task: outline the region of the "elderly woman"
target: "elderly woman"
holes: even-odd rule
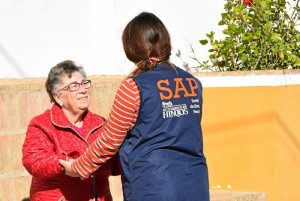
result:
[[[104,118],[87,110],[91,100],[91,81],[87,79],[83,67],[77,65],[72,61],[66,60],[53,67],[50,71],[45,85],[51,101],[54,103],[51,109],[45,111],[44,113],[33,118],[29,124],[22,150],[23,154],[22,162],[26,169],[32,176],[32,180],[30,190],[30,200],[35,201],[39,200],[56,201],[60,200],[77,201],[99,200],[111,201],[112,197],[110,192],[108,176],[112,175],[116,175],[120,174],[119,156],[115,157],[109,160],[105,165],[89,178],[83,180],[66,176],[63,168],[58,162],[59,158],[65,160],[78,158],[101,133],[102,126],[105,122]]]

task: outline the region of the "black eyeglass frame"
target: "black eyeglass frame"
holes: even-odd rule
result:
[[[91,86],[91,80],[84,80],[80,83],[76,82],[73,82],[64,87],[59,90],[59,91],[63,90],[65,91],[67,90],[71,92],[74,92],[79,90],[81,85],[86,89],[89,89]]]

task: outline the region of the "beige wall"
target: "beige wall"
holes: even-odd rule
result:
[[[300,201],[300,193],[299,189],[300,183],[300,153],[300,125],[299,121],[300,117],[300,85],[285,85],[283,86],[262,86],[204,87],[203,130],[205,151],[209,168],[211,190],[219,190],[257,192],[267,192],[270,201]],[[20,201],[28,196],[30,177],[21,164],[21,148],[28,123],[32,117],[50,107],[49,99],[44,90],[44,78],[40,79],[8,79],[0,81],[0,196],[0,200]],[[107,117],[109,113],[116,90],[124,76],[95,76],[90,78],[93,82],[93,98],[91,110]],[[121,197],[121,192],[117,190],[115,197]],[[120,187],[118,183],[113,183],[116,190]],[[198,75],[199,79],[206,75]]]
[[[300,167],[299,163],[300,159],[300,137],[299,133],[300,129],[300,109],[299,105],[300,101],[300,85],[290,85],[288,86],[252,87],[210,88],[204,90],[203,130],[204,134],[205,149],[209,166],[210,180],[210,187],[217,189],[222,189],[244,191],[248,191],[267,192],[270,201],[293,201],[300,200],[300,192],[298,187],[300,186]]]

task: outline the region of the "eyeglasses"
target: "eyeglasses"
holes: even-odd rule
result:
[[[81,81],[83,82],[81,83],[74,82],[69,84],[61,89],[62,90],[67,90],[71,92],[77,91],[79,90],[81,85],[86,89],[90,88],[91,86],[91,80],[83,80],[85,81]]]

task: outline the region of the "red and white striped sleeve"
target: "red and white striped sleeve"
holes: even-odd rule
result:
[[[98,137],[91,145],[85,153],[72,163],[72,170],[76,172],[82,176],[80,177],[87,177],[99,168],[103,163],[109,159],[116,153],[123,142],[124,138],[126,137],[127,131],[131,129],[134,125],[136,121],[139,108],[140,104],[140,95],[138,87],[134,80],[129,78],[122,82],[119,88],[115,97],[111,112],[108,119],[107,123],[104,125],[101,136]]]

